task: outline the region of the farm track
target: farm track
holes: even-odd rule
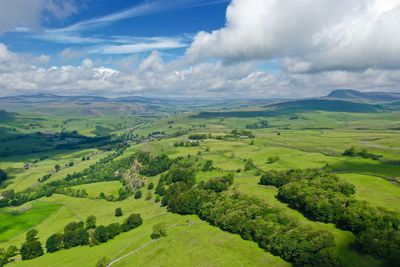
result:
[[[116,263],[136,253],[140,251],[151,244],[156,242],[162,239],[163,238],[158,238],[160,239],[154,239],[142,245],[138,248],[116,259],[110,262],[107,266],[107,267],[111,266]],[[198,222],[194,223],[176,224],[170,226],[171,228],[181,226],[190,226],[199,224],[204,222]]]

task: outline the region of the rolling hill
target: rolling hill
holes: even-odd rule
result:
[[[339,89],[331,92],[326,98],[343,100],[358,101],[392,101],[400,100],[400,93],[386,92],[361,92],[356,90],[348,89]]]

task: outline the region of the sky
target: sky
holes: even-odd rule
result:
[[[364,91],[383,91],[400,92],[400,0],[167,0],[0,0],[0,96],[45,93],[64,95],[100,95],[112,97],[137,95],[155,97],[188,98],[204,97],[223,98],[260,98],[281,97],[290,98],[322,96],[337,88],[348,88]]]

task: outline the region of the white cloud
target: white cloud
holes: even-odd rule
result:
[[[37,30],[41,27],[41,21],[55,18],[58,19],[63,19],[77,12],[77,8],[74,0],[4,0],[0,0],[0,34],[8,31]]]
[[[121,64],[131,65],[121,70],[116,70],[109,67],[104,67],[102,63],[86,59],[78,66],[67,65],[58,67],[47,67],[49,58],[45,56],[36,57],[14,53],[8,50],[6,46],[0,43],[0,95],[23,94],[38,92],[49,92],[68,95],[81,94],[91,94],[112,96],[125,95],[136,95],[180,97],[304,97],[327,94],[331,89],[340,88],[350,88],[373,91],[398,91],[398,85],[400,81],[400,70],[386,70],[370,69],[360,72],[336,71],[327,71],[315,73],[300,73],[270,72],[256,71],[254,62],[242,62],[227,65],[220,61],[210,62],[202,62],[188,65],[181,60],[169,62],[165,62],[159,52],[154,52],[142,61],[136,62],[136,57],[129,57],[121,59]],[[138,64],[138,68],[132,68],[133,61]]]
[[[397,31],[400,27],[400,4],[398,0],[300,0],[233,0],[226,12],[227,21],[225,27],[210,33],[204,32],[198,33],[187,53],[190,58],[196,60],[212,57],[221,58],[227,61],[232,61],[268,59],[279,59],[286,70],[294,72],[306,72],[332,70],[365,70],[371,68],[389,69],[400,68],[398,57],[400,50],[400,36]]]
[[[128,42],[124,44],[110,44],[99,46],[95,46],[89,49],[89,53],[96,54],[107,54],[111,55],[116,54],[129,54],[157,50],[172,49],[186,47],[188,46],[183,41],[178,38],[156,37],[158,38],[139,38],[136,40],[129,41],[133,38],[126,40],[119,39],[115,41],[121,42],[122,41]],[[128,43],[132,41],[134,43]]]

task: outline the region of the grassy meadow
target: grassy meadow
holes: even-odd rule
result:
[[[259,185],[260,176],[264,171],[329,167],[343,179],[356,187],[355,198],[400,214],[400,112],[350,113],[319,111],[294,114],[280,114],[269,117],[252,116],[248,117],[196,117],[194,113],[159,112],[156,117],[135,114],[136,111],[144,112],[141,108],[132,109],[122,106],[120,111],[110,112],[107,106],[94,105],[87,109],[80,107],[81,115],[73,114],[67,108],[59,107],[49,115],[40,109],[34,116],[21,115],[0,123],[1,150],[17,148],[23,150],[40,147],[46,143],[46,138],[30,135],[37,131],[59,131],[63,129],[78,131],[82,135],[95,136],[96,125],[108,127],[114,138],[130,135],[145,136],[154,132],[164,132],[166,137],[140,143],[128,140],[126,149],[113,160],[125,159],[139,151],[144,151],[156,155],[164,154],[173,159],[190,155],[199,157],[203,160],[211,160],[215,170],[196,172],[196,182],[204,181],[230,173],[235,175],[233,190],[262,199],[273,206],[278,207],[287,215],[298,219],[301,224],[309,225],[314,229],[327,231],[333,235],[336,243],[336,249],[343,266],[366,267],[384,266],[383,262],[369,255],[361,254],[352,245],[356,237],[353,233],[338,229],[335,225],[310,220],[298,211],[279,201],[276,197],[278,188]],[[288,262],[262,249],[255,243],[221,230],[192,215],[185,216],[171,213],[155,201],[154,188],[152,199],[144,200],[148,190],[146,186],[141,189],[143,197],[136,199],[132,196],[122,200],[109,201],[99,198],[100,193],[117,198],[120,190],[124,188],[122,181],[112,176],[110,180],[74,185],[68,188],[86,191],[88,197],[81,198],[58,194],[30,201],[20,206],[0,208],[0,247],[19,246],[24,242],[26,232],[30,229],[38,229],[38,236],[43,245],[50,235],[63,231],[65,225],[73,221],[83,221],[90,215],[96,216],[98,225],[107,225],[114,222],[122,222],[130,213],[140,213],[144,221],[142,225],[131,231],[123,233],[106,243],[91,247],[87,246],[64,249],[55,253],[47,253],[33,260],[23,261],[18,257],[10,266],[94,266],[103,257],[113,260],[136,251],[111,266],[119,266],[292,266]],[[32,190],[55,181],[63,181],[69,175],[81,172],[115,152],[115,149],[87,148],[67,150],[52,150],[4,157],[0,157],[0,168],[6,171],[9,178],[1,184],[0,192]],[[256,123],[262,119],[267,119],[270,127],[263,129],[250,129],[255,138],[237,137],[219,138],[230,134],[233,129],[245,129],[248,124]],[[199,141],[199,146],[184,147],[173,145],[179,142],[188,140],[188,136],[195,133],[205,134],[208,138]],[[343,156],[343,152],[351,147],[381,156],[377,159]],[[168,236],[152,242],[150,237],[154,224],[166,223]],[[120,207],[124,214],[120,217],[114,217],[115,209]],[[10,138],[18,133],[28,135],[20,140]],[[147,182],[157,184],[159,176],[149,177]],[[250,159],[255,167],[246,171],[246,164]],[[50,173],[50,178],[43,182],[37,180]],[[15,112],[26,112],[28,108],[18,108]],[[121,110],[129,110],[126,116],[120,116]],[[54,170],[56,165],[60,166],[59,171]]]

